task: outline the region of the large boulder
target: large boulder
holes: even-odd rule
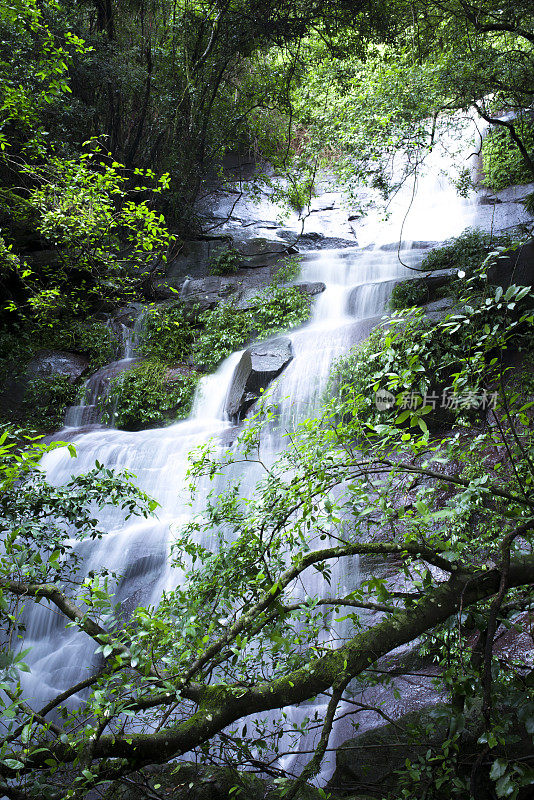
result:
[[[403,771],[407,761],[414,762],[424,758],[428,750],[440,752],[453,729],[460,733],[460,758],[456,767],[459,776],[469,779],[473,763],[483,749],[477,740],[485,728],[480,710],[476,707],[465,715],[455,719],[451,717],[450,706],[439,704],[425,707],[406,714],[394,722],[366,731],[347,741],[336,751],[336,769],[328,787],[344,796],[356,792],[367,793],[374,797],[395,800],[399,797],[399,771]],[[512,737],[492,751],[490,759],[486,759],[480,769],[477,778],[481,797],[492,797],[489,770],[493,758],[531,760],[533,753],[532,741],[522,724],[517,721],[513,709],[504,708],[500,711],[509,718],[513,715]],[[531,797],[529,788],[526,794],[519,794],[520,800],[526,800]]]
[[[442,270],[428,271],[414,271],[411,277],[399,282],[395,281],[387,282],[396,284],[392,293],[392,299],[395,308],[399,308],[425,305],[439,299],[443,288],[451,284],[458,276],[458,269],[451,268]],[[356,294],[365,290],[358,286],[352,293]]]
[[[213,308],[220,303],[225,301],[238,294],[239,290],[239,286],[236,281],[220,276],[209,276],[204,278],[194,279],[187,279],[181,287],[179,298],[184,302],[188,304],[197,306],[202,310]]]
[[[298,252],[297,248],[283,241],[276,240],[272,240],[262,237],[255,237],[239,240],[234,237],[234,242],[238,251],[243,257],[243,263],[245,267],[251,269],[275,265],[283,256]]]
[[[357,246],[357,241],[356,236],[350,239],[334,236],[328,236],[321,232],[315,231],[310,231],[303,233],[296,233],[294,230],[279,228],[276,232],[279,237],[297,246],[300,251],[305,251],[321,249],[337,249]]]
[[[424,281],[429,291],[431,296],[435,290],[448,284],[458,276],[458,270],[454,268],[447,268],[449,269],[436,270],[418,273],[413,273],[419,278]]]
[[[182,280],[160,280],[155,283],[153,289],[156,299],[174,301],[178,298],[187,304],[197,306],[202,310],[213,308],[218,304],[230,300],[235,301],[243,297],[251,297],[270,284],[273,274],[273,267],[258,267],[253,269],[240,268],[236,274],[220,276],[213,276],[209,275],[201,278],[194,278],[189,276]]]
[[[534,239],[531,239],[516,249],[502,254],[494,258],[487,271],[488,282],[506,288],[512,284],[524,286],[534,286]]]
[[[64,376],[68,378],[69,383],[74,384],[88,370],[89,360],[86,356],[76,353],[59,350],[43,349],[35,354],[26,367],[21,369],[20,373],[14,373],[8,376],[0,390],[0,410],[5,414],[13,418],[22,413],[23,403],[28,387],[33,381],[40,380],[50,381],[55,378]]]
[[[73,384],[88,368],[89,364],[89,359],[83,355],[66,351],[56,350],[41,350],[32,358],[27,367],[26,372],[26,377],[29,381],[37,379],[48,378],[52,378],[58,376],[67,376]]]
[[[301,294],[311,297],[315,296],[325,291],[326,285],[322,282],[318,281],[316,282],[304,282],[295,284],[295,288],[297,288]]]
[[[322,282],[304,282],[296,284],[287,284],[287,288],[296,288],[301,294],[309,297],[310,299],[325,291],[326,285]],[[262,299],[258,297],[258,290],[253,286],[249,289],[245,290],[236,307],[242,310],[253,310],[257,308]]]
[[[232,382],[226,399],[226,412],[230,419],[237,421],[243,418],[250,407],[259,397],[261,393],[282,371],[293,358],[293,351],[291,341],[288,337],[280,337],[267,342],[253,345],[244,352],[235,370]]]
[[[230,241],[229,237],[220,237],[220,238],[192,240],[181,242],[179,254],[167,260],[165,271],[167,282],[173,285],[178,285],[188,276],[195,278],[207,275],[209,271],[210,262],[217,252],[228,248]]]

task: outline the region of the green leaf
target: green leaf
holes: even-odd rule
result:
[[[507,769],[508,763],[503,759],[498,758],[494,761],[491,768],[490,774],[490,778],[495,781],[496,781],[504,775]]]

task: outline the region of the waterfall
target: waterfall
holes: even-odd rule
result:
[[[238,435],[225,416],[225,400],[241,353],[235,353],[223,362],[216,373],[201,379],[190,419],[164,428],[135,432],[98,428],[72,435],[78,457],[72,460],[65,448],[55,450],[42,459],[49,481],[60,485],[73,475],[93,469],[96,460],[113,469],[127,469],[137,476],[137,484],[162,505],[157,518],[124,520],[120,511],[111,507],[102,512],[100,523],[109,533],[100,540],[79,543],[87,570],[104,567],[121,575],[116,596],[126,609],[157,602],[163,590],[171,588],[178,578],[166,565],[172,537],[172,526],[185,520],[190,512],[184,487],[188,453],[214,436],[224,447]],[[319,410],[334,360],[366,336],[383,313],[395,282],[413,274],[408,267],[419,264],[425,252],[416,242],[402,250],[402,263],[395,249],[350,248],[308,252],[302,266],[301,280],[325,282],[326,290],[317,298],[309,323],[290,333],[295,358],[266,393],[280,411],[276,426],[267,430],[263,445],[267,460],[274,458],[283,445],[283,434],[304,418]],[[24,647],[32,647],[29,659],[31,674],[24,676],[26,695],[36,707],[85,676],[95,661],[93,641],[72,629],[65,630],[64,621],[47,609],[37,605],[28,619]],[[74,427],[96,421],[95,413],[96,399],[114,369],[125,367],[124,360],[97,372],[89,381],[84,404],[69,413],[66,425]],[[452,208],[449,193],[440,212],[433,201],[432,214],[442,216],[447,236],[460,233],[464,226],[463,201]],[[334,568],[333,583],[350,592],[359,579],[357,559]],[[291,720],[301,722],[315,710],[322,714],[324,707],[320,698],[314,705],[287,711]],[[243,491],[252,491],[257,477],[253,466],[240,465]],[[323,587],[317,572],[307,587],[309,594],[321,594]],[[282,758],[281,766],[293,770],[299,767],[295,755]],[[398,226],[377,238],[392,241],[399,230]],[[343,740],[343,726],[333,734],[331,747]],[[302,740],[302,750],[310,750],[312,734]],[[435,223],[431,232],[435,238],[438,231]]]
[[[166,566],[173,525],[185,521],[189,512],[184,489],[188,452],[211,438],[227,435],[230,424],[225,417],[225,399],[241,353],[235,353],[223,362],[216,373],[201,379],[190,419],[164,428],[133,433],[99,427],[73,436],[78,458],[72,460],[64,448],[47,454],[44,463],[48,479],[57,485],[68,480],[72,474],[90,471],[96,460],[115,469],[126,468],[136,475],[138,485],[161,504],[157,519],[132,518],[125,522],[119,509],[107,508],[101,515],[101,526],[109,532],[100,540],[78,543],[87,571],[104,567],[121,575],[116,595],[128,610],[139,604],[156,603],[163,590],[174,587],[178,575]],[[310,253],[303,265],[302,280],[323,280],[328,286],[317,302],[309,323],[290,334],[295,358],[268,392],[273,403],[281,408],[276,430],[267,430],[263,446],[266,460],[272,461],[283,445],[283,433],[319,408],[334,360],[367,334],[381,313],[395,281],[409,273],[393,252],[365,251],[357,249]],[[62,619],[37,605],[28,618],[24,646],[32,648],[30,656],[31,673],[24,676],[26,695],[37,706],[82,678],[95,663],[94,642],[73,629],[65,630]],[[90,423],[97,395],[114,370],[124,365],[123,361],[97,372],[89,382],[86,406],[71,411],[67,419],[68,424]],[[356,559],[332,577],[348,591],[358,580],[358,565]],[[252,465],[246,472],[241,464],[243,492],[252,491],[258,475]],[[308,594],[322,593],[318,573],[307,585]],[[302,722],[310,707],[289,712],[295,722]],[[412,250],[404,255],[414,264],[422,258],[422,251]],[[281,765],[294,770],[293,757],[286,757]],[[83,699],[73,698],[73,706]]]
[[[74,429],[85,428],[89,426],[98,426],[101,421],[103,405],[108,397],[111,389],[111,381],[122,373],[133,367],[139,360],[137,351],[146,317],[146,310],[139,302],[127,308],[129,314],[134,316],[133,325],[126,325],[120,318],[115,321],[115,329],[119,339],[122,352],[122,358],[104,366],[95,372],[85,383],[82,389],[79,404],[70,407],[67,411],[64,423],[65,429]],[[112,320],[108,320],[108,325],[113,329]]]

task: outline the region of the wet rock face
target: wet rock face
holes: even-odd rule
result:
[[[318,282],[303,282],[294,285],[302,294],[312,297],[325,291],[326,287],[325,283],[317,281]]]
[[[188,276],[195,278],[205,276],[208,272],[210,262],[217,252],[228,247],[229,239],[210,239],[186,241],[182,243],[179,254],[169,260],[166,265],[166,276],[168,281],[174,285],[182,281]]]
[[[83,355],[66,351],[42,350],[35,355],[29,363],[26,372],[26,376],[28,381],[44,378],[50,378],[64,375],[68,376],[72,384],[88,369],[89,363],[89,359]]]
[[[280,337],[271,341],[254,345],[246,350],[236,368],[231,386],[229,390],[226,405],[226,412],[230,418],[236,421],[242,419],[253,403],[259,398],[262,389],[266,389],[273,379],[277,377],[293,358],[293,351],[291,341],[288,337]]]
[[[187,281],[194,283],[199,280],[209,280],[208,276],[213,258],[227,249],[232,244],[241,256],[241,270],[255,270],[267,267],[273,267],[283,258],[289,254],[296,253],[297,249],[284,241],[256,236],[246,237],[242,234],[236,233],[231,237],[227,236],[212,240],[196,240],[183,243],[180,253],[166,264],[165,279],[154,282],[153,291],[157,299],[162,299],[173,296],[169,286],[178,289]]]
[[[65,351],[44,349],[40,351],[32,358],[23,374],[9,376],[0,388],[0,407],[6,409],[5,413],[13,414],[20,410],[28,385],[33,381],[43,379],[51,379],[61,376],[67,376],[70,383],[74,384],[87,370],[89,366],[89,359],[81,354]]]
[[[204,278],[194,279],[187,279],[183,285],[180,294],[180,299],[185,303],[196,306],[201,310],[213,308],[218,304],[235,296],[238,292],[238,287],[235,282],[218,276],[209,276]]]
[[[534,286],[534,239],[531,239],[520,247],[496,259],[489,268],[487,274],[489,283],[499,285],[505,289],[512,284],[523,286]]]

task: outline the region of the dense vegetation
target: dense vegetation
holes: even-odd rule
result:
[[[518,728],[532,730],[532,699],[522,663],[501,665],[492,647],[498,625],[514,626],[514,615],[530,605],[532,502],[531,374],[526,360],[503,385],[498,354],[531,346],[533,298],[526,289],[488,290],[477,276],[469,289],[470,309],[433,326],[411,316],[408,326],[376,333],[365,349],[350,355],[336,371],[339,389],[318,419],[305,421],[288,441],[288,447],[250,497],[240,497],[233,483],[181,532],[174,546],[173,568],[182,569],[190,557],[194,565],[185,582],[156,608],[138,608],[128,622],[117,617],[106,576],[84,579],[61,517],[76,518],[80,536],[92,534],[93,519],[80,522],[86,498],[126,503],[130,512],[138,513],[138,495],[109,472],[99,470],[58,491],[48,486],[37,469],[40,447],[34,443],[21,452],[4,439],[3,517],[11,533],[1,567],[7,629],[15,634],[22,622],[15,597],[46,598],[97,644],[106,666],[86,681],[91,688],[81,716],[65,717],[61,728],[32,713],[16,687],[24,656],[13,650],[5,667],[6,715],[26,723],[4,741],[3,773],[24,783],[28,771],[38,796],[56,796],[62,761],[81,765],[69,797],[142,766],[196,748],[200,757],[207,739],[213,740],[210,762],[260,765],[277,751],[277,727],[269,734],[259,720],[248,733],[229,727],[245,715],[295,703],[332,688],[319,746],[300,782],[317,772],[340,698],[352,678],[378,680],[371,664],[398,645],[420,636],[455,703],[448,710],[449,736],[431,749],[426,762],[413,761],[399,783],[404,798],[418,797],[422,779],[428,797],[467,797],[471,781],[486,780],[488,767],[472,774],[472,753],[464,753],[464,727],[474,723],[499,796],[520,797],[533,778],[529,766],[507,755],[506,744]],[[373,577],[340,596],[292,601],[292,585],[307,571],[317,569],[328,579],[330,560],[377,554],[398,564],[411,588],[406,594],[393,589],[387,578]],[[270,410],[266,406],[243,435],[241,450],[228,450],[221,463],[208,444],[195,455],[190,471],[193,488],[200,477],[231,468],[234,458],[253,460]],[[453,406],[453,430],[433,415],[427,375],[441,375],[440,384],[458,398],[496,393],[496,403],[475,409]],[[320,645],[320,630],[333,624],[332,609],[341,611],[346,624],[338,649]],[[389,414],[369,413],[369,388],[390,390],[395,401]],[[198,544],[202,531],[219,531],[219,550],[211,551]],[[293,796],[299,782],[275,781],[285,796]],[[162,733],[141,734],[137,727],[160,721]],[[471,650],[470,638],[475,630],[484,630],[479,650]],[[414,388],[420,400],[405,410],[405,394]],[[26,473],[24,493],[9,490]],[[52,513],[59,521],[52,537],[49,529]],[[379,618],[361,616],[359,609],[374,610]],[[87,741],[94,742],[87,763]],[[211,682],[214,668],[222,679]],[[22,735],[23,751],[14,743]],[[487,424],[488,412],[497,424]]]
[[[2,381],[23,378],[34,355],[47,348],[83,354],[89,362],[82,379],[27,379],[22,403],[0,436],[0,618],[3,646],[0,662],[0,792],[13,800],[120,797],[134,785],[144,797],[161,798],[161,779],[148,769],[192,753],[197,764],[226,769],[225,797],[327,795],[304,785],[317,777],[340,706],[354,686],[390,686],[395,676],[387,661],[399,646],[415,642],[442,693],[441,720],[414,726],[411,736],[429,748],[407,759],[387,800],[529,800],[534,782],[531,740],[534,718],[531,666],[496,651],[497,635],[525,624],[532,614],[534,473],[532,346],[534,297],[528,287],[491,285],[486,270],[497,250],[520,245],[473,230],[427,255],[424,270],[455,268],[458,278],[449,285],[457,310],[436,321],[409,307],[428,300],[424,279],[397,288],[393,301],[399,311],[335,366],[322,413],[286,434],[287,447],[272,464],[261,460],[259,447],[265,428],[276,426],[276,410],[261,402],[236,447],[222,451],[209,444],[193,454],[188,475],[194,502],[216,476],[228,475],[228,491],[207,496],[203,512],[175,531],[170,570],[182,576],[179,588],[167,593],[157,607],[135,607],[128,616],[114,602],[115,576],[105,570],[85,575],[76,544],[107,535],[94,517],[109,504],[128,516],[157,514],[157,504],[136,487],[134,477],[99,465],[59,487],[48,484],[39,460],[53,448],[12,423],[53,431],[86,376],[121,355],[121,341],[108,320],[132,302],[146,305],[137,364],[111,380],[101,411],[121,428],[136,430],[187,416],[199,376],[254,340],[300,325],[309,315],[310,298],[289,283],[284,269],[256,296],[201,309],[183,298],[158,302],[156,287],[183,241],[203,235],[195,201],[226,182],[222,163],[227,153],[256,160],[258,186],[283,176],[277,194],[304,217],[315,189],[317,168],[328,165],[354,200],[362,183],[373,190],[371,202],[389,199],[406,180],[416,185],[420,165],[444,135],[463,130],[468,112],[491,128],[482,146],[484,183],[493,190],[534,178],[531,119],[534,34],[531,0],[371,0],[316,2],[165,0],[10,0],[0,6],[0,332]],[[81,681],[36,710],[23,682],[27,655],[19,646],[33,605],[47,605],[82,636],[94,640],[99,665]],[[292,728],[283,709],[319,697],[325,698],[325,713],[291,732],[317,734],[299,777],[277,767],[281,732]],[[359,556],[373,564],[369,578],[343,592],[331,582],[331,564]],[[208,265],[212,276],[235,276],[243,264],[238,249],[228,245]],[[253,492],[240,493],[234,465],[253,462],[262,476]],[[326,598],[299,594],[295,588],[317,570],[330,591]],[[182,798],[196,792],[200,766],[182,780],[183,766],[175,766]],[[470,188],[467,174],[457,172],[459,191]],[[274,727],[263,723],[266,712],[280,713]],[[404,589],[386,576],[401,575]],[[263,775],[257,783],[243,770]]]

